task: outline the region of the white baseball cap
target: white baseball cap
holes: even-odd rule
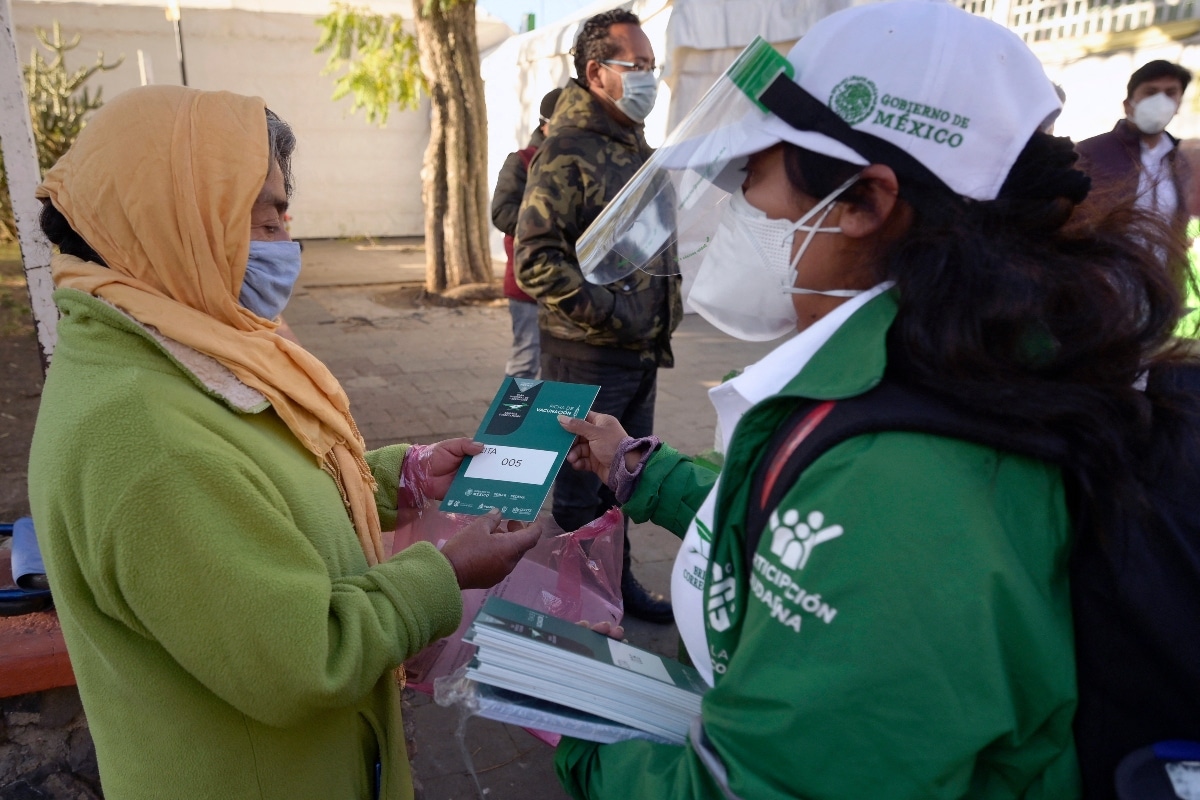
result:
[[[957,194],[976,200],[994,200],[1021,150],[1036,131],[1046,129],[1061,111],[1061,101],[1040,62],[1016,34],[987,19],[964,11],[943,0],[901,0],[850,8],[819,21],[788,55],[797,85],[821,101],[855,130],[890,143],[913,157]],[[837,158],[842,150],[835,139],[830,147],[810,137],[795,137],[791,126],[775,115],[757,139],[767,146],[782,139]]]
[[[917,182],[946,188],[964,198],[994,200],[1017,158],[1035,131],[1047,129],[1061,110],[1061,101],[1039,61],[1020,38],[999,24],[962,10],[944,0],[896,0],[847,8],[818,21],[784,58],[761,39],[748,47],[576,243],[582,269],[590,281],[606,283],[665,260],[657,257],[673,242],[679,244],[676,270],[715,227],[716,212],[740,183],[735,170],[742,159],[782,141],[855,164],[883,163],[896,170],[902,185]]]

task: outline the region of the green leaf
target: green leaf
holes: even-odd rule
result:
[[[392,107],[415,110],[427,88],[419,63],[419,53],[415,36],[405,30],[403,21],[399,16],[377,14],[369,9],[335,1],[327,14],[315,21],[322,31],[314,53],[329,53],[321,74],[334,76],[332,99],[336,101],[348,96],[352,97],[352,113],[363,110],[369,123],[385,126]]]
[[[65,64],[66,54],[80,46],[81,38],[78,34],[64,41],[59,21],[54,21],[50,30],[35,28],[35,36],[40,46],[54,57],[48,62],[36,46],[32,49],[29,62],[22,67],[39,166],[43,173],[66,152],[85,126],[87,116],[102,105],[102,92],[98,87],[93,95],[84,85],[98,73],[114,69],[123,62],[123,56],[111,63],[106,62],[103,53],[98,52],[94,64],[68,72]],[[0,241],[15,241],[16,234],[5,172],[0,160]]]

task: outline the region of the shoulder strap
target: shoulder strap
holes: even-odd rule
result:
[[[878,387],[846,401],[804,402],[780,426],[764,450],[765,454],[753,477],[747,511],[744,551],[747,565],[751,563],[770,515],[806,468],[825,452],[842,441],[861,435],[885,431],[919,432],[965,440],[1059,464],[1066,463],[1066,442],[1052,432],[1013,428],[1011,424],[955,408],[927,393],[884,380]]]

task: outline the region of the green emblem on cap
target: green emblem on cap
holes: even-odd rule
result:
[[[874,83],[868,79],[858,76],[851,76],[843,80],[835,86],[830,96],[829,107],[849,124],[854,125],[865,119],[875,107],[878,95]]]

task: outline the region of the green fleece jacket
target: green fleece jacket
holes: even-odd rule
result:
[[[58,290],[58,344],[44,390],[32,446],[29,476],[31,503],[66,641],[95,745],[106,800],[309,798],[323,800],[373,798],[377,761],[382,762],[382,799],[413,797],[393,668],[427,644],[456,630],[462,603],[452,567],[431,545],[421,543],[369,570],[334,482],[258,394],[213,360],[149,330],[106,303],[75,290]],[[384,530],[394,525],[398,475],[405,447],[394,446],[369,453]]]
[[[1026,798],[1069,800],[1080,795],[1072,732],[1076,693],[1066,565],[1071,529],[1058,468],[967,442],[918,433],[888,432],[854,437],[826,451],[798,478],[764,531],[751,565],[741,555],[748,494],[763,448],[799,398],[827,400],[857,396],[879,383],[886,363],[885,334],[896,314],[896,299],[885,293],[857,311],[779,394],[751,408],[738,424],[721,473],[705,589],[705,623],[716,678],[686,747],[673,747],[638,741],[603,746],[566,739],[555,756],[559,776],[575,798],[650,798],[843,799]],[[681,533],[714,481],[714,474],[665,447],[651,459],[625,512]]]

